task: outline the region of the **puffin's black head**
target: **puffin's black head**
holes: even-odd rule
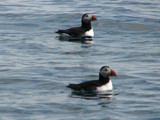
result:
[[[92,15],[88,13],[86,15],[85,13],[82,17],[82,22],[89,23],[89,22],[97,20],[96,16]]]
[[[99,74],[104,77],[107,78],[105,77],[113,76],[117,76],[115,71],[111,68],[108,66],[103,66],[100,70]]]

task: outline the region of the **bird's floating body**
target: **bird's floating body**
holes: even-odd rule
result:
[[[94,92],[99,92],[108,91],[112,91],[113,89],[112,82],[109,77],[110,76],[117,76],[115,71],[109,67],[108,66],[104,66],[100,69],[99,76],[99,80],[94,80],[81,83],[77,84],[70,84],[66,87],[73,89],[71,90],[79,91]]]
[[[56,33],[63,34],[64,33],[70,35],[68,36],[73,36],[73,37],[77,36],[88,37],[93,37],[94,36],[94,32],[92,26],[91,25],[91,21],[93,21],[97,20],[96,16],[89,14],[84,14],[82,17],[82,21],[81,19],[82,24],[81,27],[74,27],[69,29],[61,30],[56,31]]]

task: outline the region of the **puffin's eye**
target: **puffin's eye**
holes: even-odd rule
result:
[[[88,17],[87,13],[85,16],[86,17]]]
[[[105,71],[108,71],[108,69],[105,69]]]

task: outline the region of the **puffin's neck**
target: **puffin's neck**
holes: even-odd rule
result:
[[[109,76],[107,77],[103,77],[100,73],[99,75],[99,81],[101,84],[105,84],[109,82],[110,80]]]
[[[82,21],[82,26],[81,27],[87,30],[87,31],[91,29],[92,27],[91,26],[91,22],[87,23],[86,23]]]

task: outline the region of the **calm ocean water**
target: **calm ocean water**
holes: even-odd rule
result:
[[[160,120],[160,30],[160,0],[155,0],[102,0],[97,2],[97,0],[88,1],[68,0],[70,1],[60,0],[0,0],[0,92],[0,120],[136,120]],[[70,83],[78,83],[83,81],[94,80],[98,79],[98,73],[101,66],[107,65],[113,68],[117,72],[118,78],[112,78],[114,88],[113,97],[104,98],[96,96],[87,98],[83,96],[73,95],[66,85]],[[92,24],[95,32],[94,43],[90,44],[84,44],[76,42],[63,41],[59,40],[58,35],[53,32],[59,29],[68,28],[76,26],[80,26],[81,17],[83,13],[90,13],[96,15],[98,20]]]

